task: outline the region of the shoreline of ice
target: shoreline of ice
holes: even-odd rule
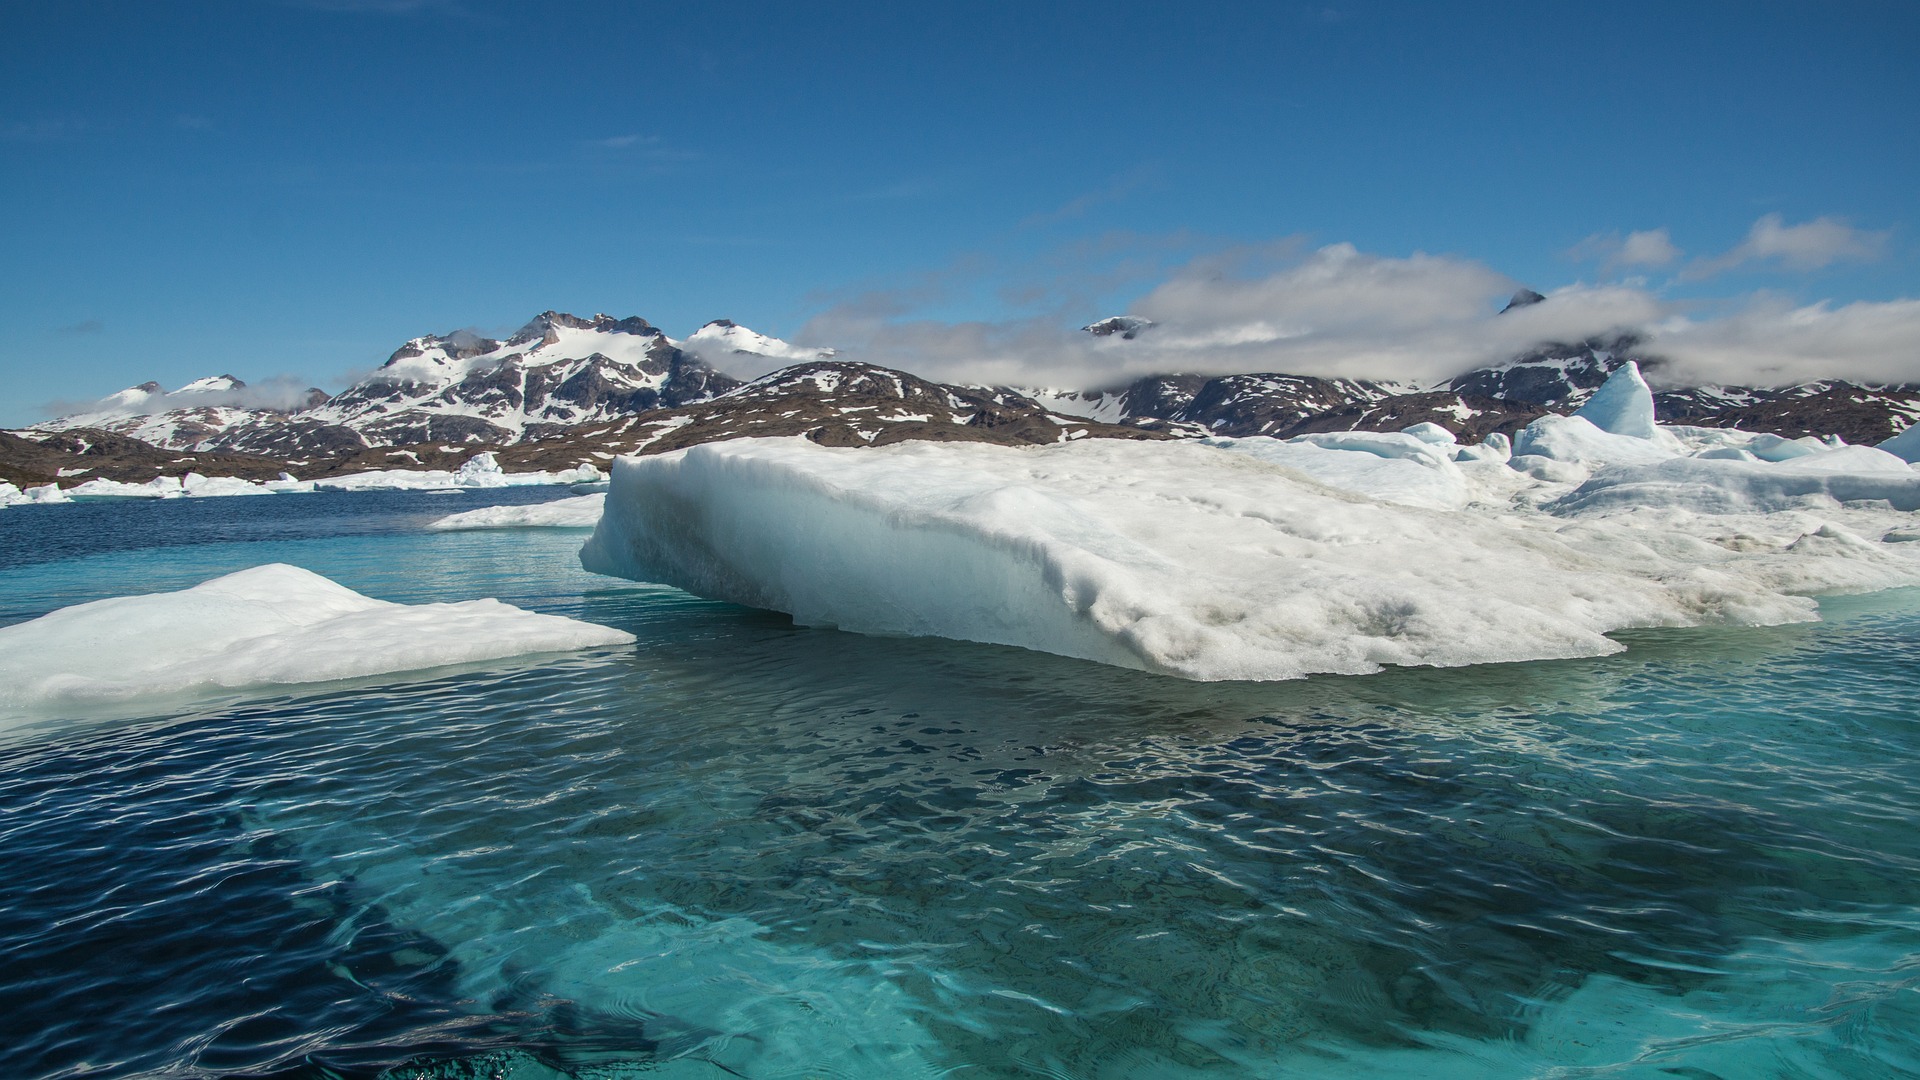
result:
[[[1192,679],[1284,680],[1319,673],[1370,673],[1390,664],[1443,666],[1602,655],[1622,650],[1611,630],[1718,623],[1765,625],[1817,619],[1815,596],[1920,584],[1919,472],[1888,452],[1724,431],[1655,427],[1650,393],[1630,366],[1579,415],[1539,419],[1513,439],[1460,448],[1443,430],[1179,442],[1084,441],[1039,448],[920,443],[837,449],[795,439],[738,440],[615,462],[607,507],[580,560],[591,571],[676,586],[699,595],[786,613],[802,624],[868,633],[944,637],[1029,648]]]
[[[0,507],[23,505],[55,505],[73,502],[124,499],[163,499],[312,493],[319,491],[422,491],[491,489],[508,487],[595,484],[605,480],[605,474],[589,462],[568,470],[509,473],[501,469],[491,451],[474,455],[457,470],[373,470],[317,480],[300,480],[287,473],[272,481],[254,481],[231,477],[209,477],[192,471],[180,477],[162,476],[140,484],[94,478],[63,489],[56,483],[25,488],[0,480]]]

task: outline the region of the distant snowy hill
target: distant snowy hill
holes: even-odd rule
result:
[[[1641,339],[1628,334],[1582,342],[1544,344],[1510,360],[1455,377],[1447,382],[1444,388],[1457,393],[1524,402],[1553,409],[1570,411],[1584,402],[1627,359],[1639,360],[1644,367],[1654,364],[1641,353]]]
[[[547,310],[503,342],[466,332],[418,337],[401,346],[375,373],[332,398],[319,391],[293,408],[265,408],[244,404],[243,383],[229,375],[202,379],[167,394],[154,382],[119,392],[85,412],[34,425],[33,431],[108,430],[170,449],[224,451],[291,457],[345,455],[365,448],[433,442],[502,445],[554,436],[578,427],[709,398],[740,385],[739,380],[716,371],[704,356],[721,353],[763,357],[775,365],[831,356],[831,350],[802,348],[721,319],[705,325],[686,342],[676,342],[641,318],[583,317]]]
[[[576,425],[709,397],[737,383],[690,354],[643,319],[595,315],[590,320],[548,310],[503,342],[462,334],[422,337],[406,343],[370,377],[303,415],[300,419],[352,429],[370,446],[444,441],[507,444],[558,433]],[[233,447],[243,448],[249,433],[239,433]]]
[[[604,462],[621,453],[662,452],[702,443],[742,437],[803,435],[817,443],[833,446],[886,445],[901,441],[988,442],[1009,445],[1051,444],[1089,437],[1160,438],[1157,432],[1093,422],[1059,412],[1026,396],[1007,389],[940,384],[900,371],[852,361],[819,360],[786,367],[705,401],[575,428],[563,436],[521,443],[500,451],[501,464],[513,469],[544,469],[553,463]]]
[[[1264,374],[1214,377],[1172,374],[1142,378],[1126,386],[1099,390],[1023,390],[1057,411],[1119,424],[1194,426],[1210,434],[1289,436],[1339,430],[1393,431],[1417,422],[1435,422],[1464,438],[1479,438],[1492,431],[1513,432],[1545,412],[1570,413],[1584,404],[1615,370],[1634,360],[1657,386],[1667,366],[1637,334],[1621,333],[1579,342],[1542,344],[1519,355],[1430,386]],[[1660,422],[1772,432],[1788,436],[1837,435],[1852,444],[1876,444],[1920,420],[1920,385],[1860,385],[1836,380],[1782,387],[1702,386],[1665,388],[1654,394]],[[1131,316],[1116,316],[1083,328],[1097,336],[1127,339],[1152,323]],[[1513,297],[1506,310],[1542,302],[1540,294],[1524,289]]]
[[[187,449],[239,427],[282,420],[290,413],[326,401],[326,393],[310,387],[301,398],[283,404],[261,404],[259,395],[250,392],[247,384],[230,374],[198,379],[170,392],[151,381],[115,393],[86,411],[32,426],[37,431],[92,429],[130,437],[167,449]]]

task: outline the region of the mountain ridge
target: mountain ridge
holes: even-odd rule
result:
[[[497,451],[509,466],[558,467],[733,437],[798,434],[833,445],[879,445],[908,438],[1038,443],[1083,437],[1292,436],[1348,430],[1395,430],[1430,421],[1473,443],[1497,432],[1510,434],[1545,413],[1577,410],[1613,371],[1632,359],[1656,376],[1666,366],[1637,335],[1622,333],[1576,342],[1549,343],[1432,385],[1318,377],[1276,372],[1148,375],[1102,391],[962,386],[840,357],[832,349],[792,345],[722,318],[711,321],[680,342],[640,317],[580,316],[548,309],[501,341],[465,330],[410,338],[370,375],[331,397],[315,389],[284,405],[241,407],[249,387],[231,374],[202,378],[169,393],[151,381],[107,397],[96,409],[24,429],[25,441],[99,455],[121,438],[258,471],[277,461],[316,475]],[[1849,442],[1877,444],[1920,419],[1920,387],[1824,382],[1772,388],[1707,386],[1664,390],[1654,396],[1662,422],[1841,437]],[[1118,315],[1083,328],[1091,335],[1126,340],[1153,327],[1148,320]],[[721,372],[707,358],[737,355],[780,366],[747,382]],[[149,453],[125,455],[133,473],[169,465]],[[1539,303],[1523,290],[1513,304]]]

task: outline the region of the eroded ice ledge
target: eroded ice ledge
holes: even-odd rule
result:
[[[1606,431],[1584,418],[1553,418],[1563,430],[1522,433],[1536,460],[1563,465],[1572,479],[1543,478],[1506,464],[1506,445],[1455,449],[1426,432],[1294,442],[1244,438],[1212,445],[1091,440],[1044,448],[910,442],[881,448],[831,449],[800,439],[741,440],[615,463],[606,511],[580,557],[588,570],[677,586],[700,595],[788,613],[803,624],[882,634],[931,635],[1017,646],[1194,679],[1289,679],[1313,673],[1368,673],[1390,664],[1435,666],[1601,655],[1623,648],[1605,635],[1620,628],[1725,623],[1760,625],[1816,619],[1814,595],[1920,584],[1920,537],[1904,508],[1920,504],[1920,476],[1875,459],[1865,471],[1767,463],[1745,451],[1717,458],[1665,431],[1655,440]],[[1628,463],[1576,459],[1578,443],[1594,444]]]
[[[493,599],[410,605],[369,598],[313,572],[285,564],[269,564],[222,576],[184,590],[107,599],[64,608],[28,622],[0,628],[0,716],[53,710],[194,697],[235,690],[357,678],[533,654],[632,643],[634,636],[605,626],[526,611]]]

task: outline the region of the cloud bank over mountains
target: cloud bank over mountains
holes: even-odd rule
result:
[[[1342,243],[1296,252],[1279,265],[1249,269],[1286,244],[1235,249],[1191,259],[1119,312],[1152,321],[1152,327],[1130,338],[1086,335],[1055,314],[998,321],[949,321],[911,317],[911,305],[856,297],[811,320],[798,340],[831,342],[843,355],[948,381],[1087,388],[1116,386],[1143,375],[1173,372],[1220,374],[1256,371],[1428,383],[1512,357],[1545,342],[1574,342],[1628,331],[1641,336],[1644,352],[1672,361],[1660,374],[1668,384],[1780,385],[1835,378],[1878,383],[1920,382],[1920,300],[1794,303],[1773,292],[1752,292],[1714,300],[1671,298],[1642,278],[1568,285],[1548,292],[1544,302],[1501,310],[1509,298],[1527,285],[1472,259],[1446,255],[1381,256]],[[1798,271],[1877,257],[1889,237],[1825,218],[1794,226],[1773,213],[1758,220],[1740,245],[1721,255],[1684,264],[1675,280],[1693,280],[1756,261]],[[1574,253],[1609,270],[1675,266],[1685,255],[1663,228],[1588,238]]]

